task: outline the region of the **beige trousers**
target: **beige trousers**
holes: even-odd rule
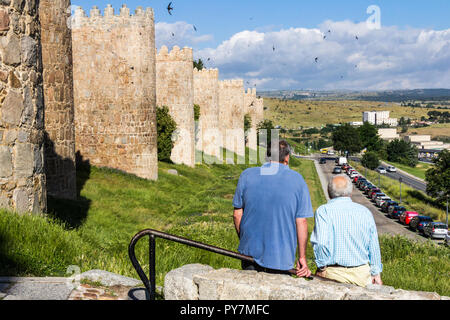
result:
[[[318,271],[315,275],[332,280],[342,283],[354,284],[362,287],[366,287],[372,281],[369,264],[367,264],[362,266],[353,268],[335,267],[327,267],[323,272]]]

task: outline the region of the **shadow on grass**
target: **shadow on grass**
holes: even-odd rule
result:
[[[66,229],[75,229],[80,227],[86,220],[91,203],[91,200],[81,196],[81,191],[89,178],[91,173],[91,166],[89,160],[83,160],[83,158],[79,152],[77,152],[76,157],[77,196],[76,200],[61,199],[50,196],[48,196],[48,216],[63,223]]]

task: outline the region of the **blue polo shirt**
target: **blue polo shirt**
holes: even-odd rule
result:
[[[280,163],[266,163],[261,167],[249,168],[241,174],[233,200],[233,206],[238,209],[243,209],[243,215],[240,226],[240,244],[238,250],[241,254],[253,257],[258,265],[271,269],[282,270],[289,270],[294,267],[297,243],[296,218],[309,218],[314,216],[308,187],[301,174]]]

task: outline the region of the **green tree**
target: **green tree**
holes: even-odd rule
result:
[[[195,104],[194,105],[194,119],[195,121],[199,121],[200,120],[201,110],[199,105]]]
[[[258,142],[258,146],[260,143],[259,141],[261,130],[267,130],[267,141],[269,142],[271,139],[271,132],[274,128],[274,125],[272,121],[270,120],[264,120],[260,122],[259,122],[257,126],[257,132]]]
[[[363,149],[367,147],[367,151],[380,151],[383,145],[383,144],[382,140],[378,134],[378,130],[376,126],[369,123],[370,122],[365,122],[364,124],[357,129],[359,134],[362,146]]]
[[[378,154],[375,152],[371,151],[366,153],[365,153],[361,161],[362,165],[367,168],[373,170],[377,168],[380,164],[380,160]]]
[[[387,156],[387,160],[390,161],[399,163],[407,165],[411,167],[415,167],[418,163],[418,150],[416,146],[410,143],[403,140],[395,139],[388,144],[386,148]]]
[[[427,170],[426,174],[427,190],[427,194],[433,197],[438,198],[438,200],[443,201],[450,197],[450,151],[444,149],[435,160],[434,158],[434,166]]]
[[[203,69],[204,69],[204,65],[203,61],[199,58],[196,62],[196,60],[193,61],[193,67],[198,69],[199,71]]]
[[[245,114],[244,117],[244,131],[246,132],[250,130],[252,125],[252,120],[250,114]]]
[[[157,119],[157,135],[158,160],[171,163],[170,157],[174,144],[172,137],[173,134],[177,128],[176,123],[169,113],[169,109],[166,105],[162,107],[157,107],[156,113]]]
[[[350,154],[352,154],[360,152],[362,148],[361,140],[357,129],[349,124],[344,124],[336,129],[332,134],[332,138],[334,149],[343,152],[347,151]]]

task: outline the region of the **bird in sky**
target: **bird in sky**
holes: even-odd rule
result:
[[[316,64],[317,63],[319,58],[317,56],[315,59]]]
[[[172,15],[171,11],[175,8],[172,7],[172,2],[170,2],[167,8],[169,14]]]
[[[172,37],[176,36],[175,35],[172,31]]]
[[[273,44],[273,51],[275,51],[275,46]]]
[[[327,36],[326,35],[322,38],[325,40]]]
[[[193,29],[197,32],[197,27],[196,29],[195,25],[193,25]]]
[[[328,33],[331,33],[331,30],[328,30]]]
[[[357,36],[355,36],[356,40],[359,40],[359,37]]]

